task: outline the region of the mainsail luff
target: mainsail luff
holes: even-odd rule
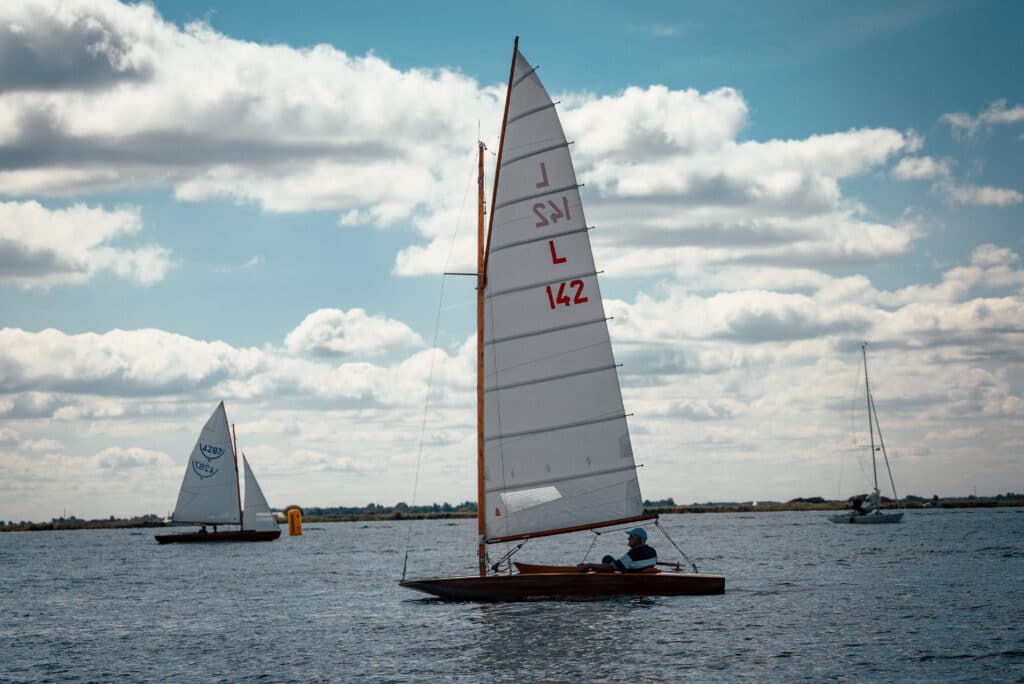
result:
[[[542,535],[642,519],[643,511],[619,384],[581,202],[567,142],[552,101],[531,66],[519,52],[517,40],[509,82],[484,261],[484,423],[484,489],[479,512],[487,542]]]

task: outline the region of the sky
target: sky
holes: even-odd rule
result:
[[[487,143],[490,183],[514,36],[556,100],[582,188],[644,498],[689,502],[846,498],[872,486],[860,343],[867,341],[870,380],[898,493],[932,497],[1024,491],[1024,43],[1024,3],[962,0],[883,2],[648,2],[395,3],[25,0],[0,6],[0,521],[170,513],[197,433],[220,400],[273,507],[458,502],[476,498],[473,280],[441,274],[474,269],[476,141]]]

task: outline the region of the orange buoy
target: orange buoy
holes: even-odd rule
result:
[[[300,510],[296,508],[288,510],[288,527],[290,536],[302,536],[302,519]]]

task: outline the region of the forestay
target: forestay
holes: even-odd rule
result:
[[[252,471],[244,454],[242,456],[244,472],[245,492],[242,530],[278,530],[279,526]]]
[[[569,149],[554,104],[530,64],[516,52],[491,220],[486,267],[484,318],[484,514],[487,542],[589,525],[642,515],[642,504],[624,409],[594,262]]]
[[[240,509],[238,494],[236,464],[224,404],[221,402],[206,423],[190,456],[175,508],[174,522],[209,523],[239,523]]]

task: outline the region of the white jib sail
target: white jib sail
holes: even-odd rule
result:
[[[484,314],[485,440],[485,533],[488,540],[587,525],[641,515],[642,503],[622,398],[583,210],[568,145],[553,103],[530,64],[517,51],[490,234]]]
[[[244,472],[245,491],[242,529],[249,530],[277,530],[279,526],[251,469],[243,453],[242,457]]]
[[[206,423],[190,456],[175,508],[174,522],[211,523],[239,523],[240,508],[239,504],[236,467],[224,404],[221,402]]]

